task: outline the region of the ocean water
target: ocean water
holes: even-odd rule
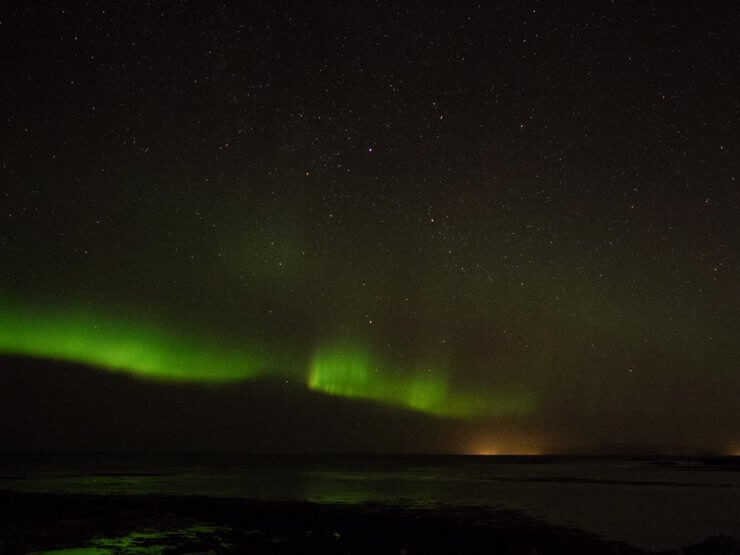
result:
[[[539,518],[552,525],[569,526],[648,550],[674,549],[701,542],[708,537],[724,535],[740,538],[740,458],[698,459],[657,459],[554,457],[509,457],[421,456],[415,457],[247,455],[4,455],[0,460],[0,490],[53,493],[201,495],[279,501],[304,501],[333,504],[367,504],[405,508],[442,508],[446,510],[479,508],[480,520],[485,521],[488,509],[510,509]]]

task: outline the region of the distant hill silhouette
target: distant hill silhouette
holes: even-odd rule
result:
[[[327,452],[437,452],[454,449],[455,430],[459,424],[387,407],[314,393],[300,385],[263,381],[224,386],[210,386],[144,381],[123,373],[115,373],[77,364],[16,357],[0,357],[0,451],[60,451]]]

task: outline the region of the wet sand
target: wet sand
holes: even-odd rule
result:
[[[154,552],[345,553],[392,553],[409,555],[419,553],[500,553],[523,554],[558,553],[630,554],[644,552],[619,542],[608,542],[575,529],[557,528],[516,512],[494,509],[447,507],[407,510],[375,505],[356,506],[266,502],[214,497],[128,495],[116,496],[37,494],[2,492],[0,496],[0,552],[9,553],[86,548],[86,552]],[[682,553],[740,553],[740,544],[731,538],[713,538],[700,545],[685,549]]]

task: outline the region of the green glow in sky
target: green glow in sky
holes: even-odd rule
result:
[[[141,377],[163,381],[223,383],[245,380],[259,376],[270,366],[270,361],[253,347],[238,348],[216,341],[188,337],[148,322],[125,318],[113,319],[86,311],[43,311],[12,308],[4,306],[0,320],[0,352],[5,354],[31,356],[83,363],[106,369],[126,372]]]
[[[535,410],[534,398],[519,393],[492,391],[471,393],[453,390],[448,378],[450,372],[443,366],[423,363],[415,368],[399,367],[397,372],[390,370],[391,365],[359,346],[337,346],[330,343],[319,349],[310,361],[275,355],[270,351],[249,345],[241,346],[221,340],[186,334],[173,327],[153,323],[150,319],[121,316],[115,318],[105,317],[101,311],[31,309],[0,305],[0,353],[83,363],[108,370],[121,371],[143,378],[161,381],[219,384],[244,381],[260,377],[284,378],[308,367],[307,387],[316,392],[349,398],[369,400],[442,417],[471,418],[490,415],[507,416],[527,414]]]
[[[347,345],[325,347],[318,350],[312,361],[308,378],[308,386],[313,390],[344,397],[371,400],[443,417],[462,418],[471,418],[488,415],[505,416],[528,414],[535,409],[534,398],[518,393],[494,392],[468,393],[452,391],[444,369],[426,365],[416,372],[394,372],[388,369],[384,362],[374,358],[365,349]]]

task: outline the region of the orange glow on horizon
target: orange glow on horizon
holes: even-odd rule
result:
[[[516,440],[505,438],[482,438],[472,444],[468,452],[469,454],[479,456],[533,456],[545,454],[539,442],[528,438],[517,438]]]
[[[480,449],[482,450],[475,451],[469,454],[476,456],[534,456],[543,455],[544,453],[538,451],[530,450],[507,450],[497,451],[493,449]]]

